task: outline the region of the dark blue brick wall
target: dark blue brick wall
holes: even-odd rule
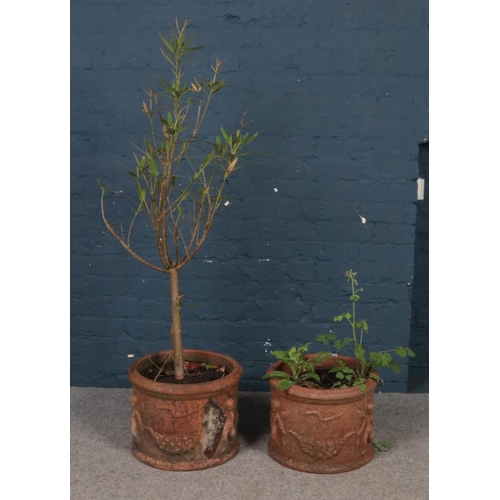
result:
[[[410,344],[417,355],[409,364],[408,390],[412,392],[428,392],[429,388],[429,142],[420,145],[419,162],[419,177],[424,178],[424,199],[417,202],[417,211],[415,245],[414,280],[412,298],[412,310]]]
[[[270,155],[236,173],[226,191],[230,205],[220,210],[206,244],[194,260],[181,271],[181,290],[187,302],[199,308],[184,308],[185,346],[223,351],[241,362],[245,371],[241,389],[267,390],[262,376],[273,359],[268,352],[315,339],[316,334],[332,329],[332,316],[348,307],[347,288],[342,274],[345,269],[356,269],[366,290],[359,310],[371,325],[366,347],[382,348],[409,344],[413,276],[419,143],[428,139],[428,2],[383,0],[375,2],[318,0],[200,2],[191,0],[165,2],[73,0],[71,13],[72,73],[71,113],[72,361],[72,385],[114,387],[129,386],[125,374],[133,356],[169,347],[168,281],[129,257],[105,229],[100,217],[97,178],[125,194],[135,189],[119,162],[130,164],[133,148],[129,142],[140,143],[148,127],[141,109],[144,88],[154,87],[156,75],[167,72],[160,54],[158,30],[166,34],[175,14],[191,18],[191,31],[207,49],[189,70],[205,73],[216,56],[227,61],[224,76],[228,86],[215,103],[208,125],[215,132],[222,125],[233,129],[242,113],[248,108],[253,130],[261,132],[254,148]],[[407,391],[408,366],[404,365],[401,374],[383,373],[386,391]],[[120,219],[118,198],[109,200],[110,219]],[[137,242],[149,229],[146,220],[139,222]],[[139,249],[145,255],[154,255],[154,250],[140,242]],[[336,325],[338,334],[349,334]]]

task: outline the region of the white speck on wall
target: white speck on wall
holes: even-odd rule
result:
[[[362,224],[366,224],[366,218],[362,216],[359,214],[358,214],[360,218]]]
[[[275,190],[273,191],[278,192],[278,189],[276,188],[273,189]]]
[[[259,259],[259,262],[268,262],[271,260],[268,258],[266,259]]]
[[[213,263],[213,260],[203,260],[203,262],[208,263]]]
[[[265,352],[268,356],[270,352],[269,348],[273,346],[272,345],[269,338],[265,343],[264,341]]]
[[[135,355],[133,354],[128,354],[127,357],[130,358],[134,358]]]
[[[226,207],[230,205],[230,203],[231,202],[227,201],[224,203],[224,207],[225,205]]]

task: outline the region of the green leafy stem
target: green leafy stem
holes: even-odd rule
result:
[[[363,288],[357,288],[356,272],[348,270],[344,274],[351,286],[350,300],[352,304],[351,312],[345,312],[333,318],[335,323],[346,320],[350,326],[352,336],[341,339],[331,333],[317,335],[316,341],[327,346],[329,351],[322,351],[311,357],[305,357],[311,342],[297,348],[293,347],[287,351],[272,351],[271,354],[288,366],[290,372],[277,370],[265,375],[264,379],[279,378],[278,388],[284,391],[294,385],[319,388],[323,387],[322,380],[317,372],[323,361],[337,355],[339,351],[348,346],[353,345],[354,356],[357,360],[357,368],[351,368],[341,359],[337,359],[333,367],[327,372],[335,375],[331,389],[342,389],[350,387],[358,387],[361,391],[365,391],[367,387],[367,380],[370,378],[378,382],[384,382],[376,373],[377,368],[388,367],[396,373],[400,373],[400,364],[393,359],[391,352],[402,358],[414,357],[415,353],[410,348],[401,346],[389,350],[366,352],[363,346],[363,336],[368,333],[369,327],[366,320],[357,318],[356,304],[360,299],[360,293],[364,291]]]

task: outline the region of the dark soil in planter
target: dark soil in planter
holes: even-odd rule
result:
[[[226,367],[207,367],[200,365],[191,368],[187,368],[184,379],[180,380],[176,380],[174,374],[174,368],[173,363],[167,363],[161,371],[160,375],[157,375],[161,368],[154,366],[147,368],[142,375],[151,380],[155,380],[156,382],[174,384],[194,384],[208,382],[220,379],[231,373]]]
[[[340,380],[336,377],[336,373],[328,373],[328,369],[317,369],[316,372],[319,376],[321,381],[320,384],[316,384],[317,388],[324,389],[332,389],[333,384],[337,382],[341,382],[341,385],[345,385],[348,387],[353,387],[353,381]],[[335,387],[336,389],[340,387]]]

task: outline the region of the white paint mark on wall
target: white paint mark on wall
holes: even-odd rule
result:
[[[366,218],[362,216],[358,213],[358,215],[360,218],[362,224],[366,224]]]
[[[134,358],[135,355],[133,354],[128,354],[127,357],[130,358]]]
[[[225,205],[226,207],[230,205],[230,203],[231,202],[227,201],[224,203],[224,207]]]
[[[213,263],[213,260],[203,260],[203,262],[208,263]]]
[[[268,258],[264,259],[259,259],[259,262],[268,262],[271,260]]]
[[[268,340],[265,342],[264,341],[265,353],[269,355],[270,351],[271,346],[272,348],[272,342],[271,344],[270,339],[266,339]]]
[[[417,181],[417,200],[424,200],[424,196],[425,180],[424,178],[418,178]]]
[[[276,188],[273,189],[275,190],[273,191],[278,192],[278,189]]]

